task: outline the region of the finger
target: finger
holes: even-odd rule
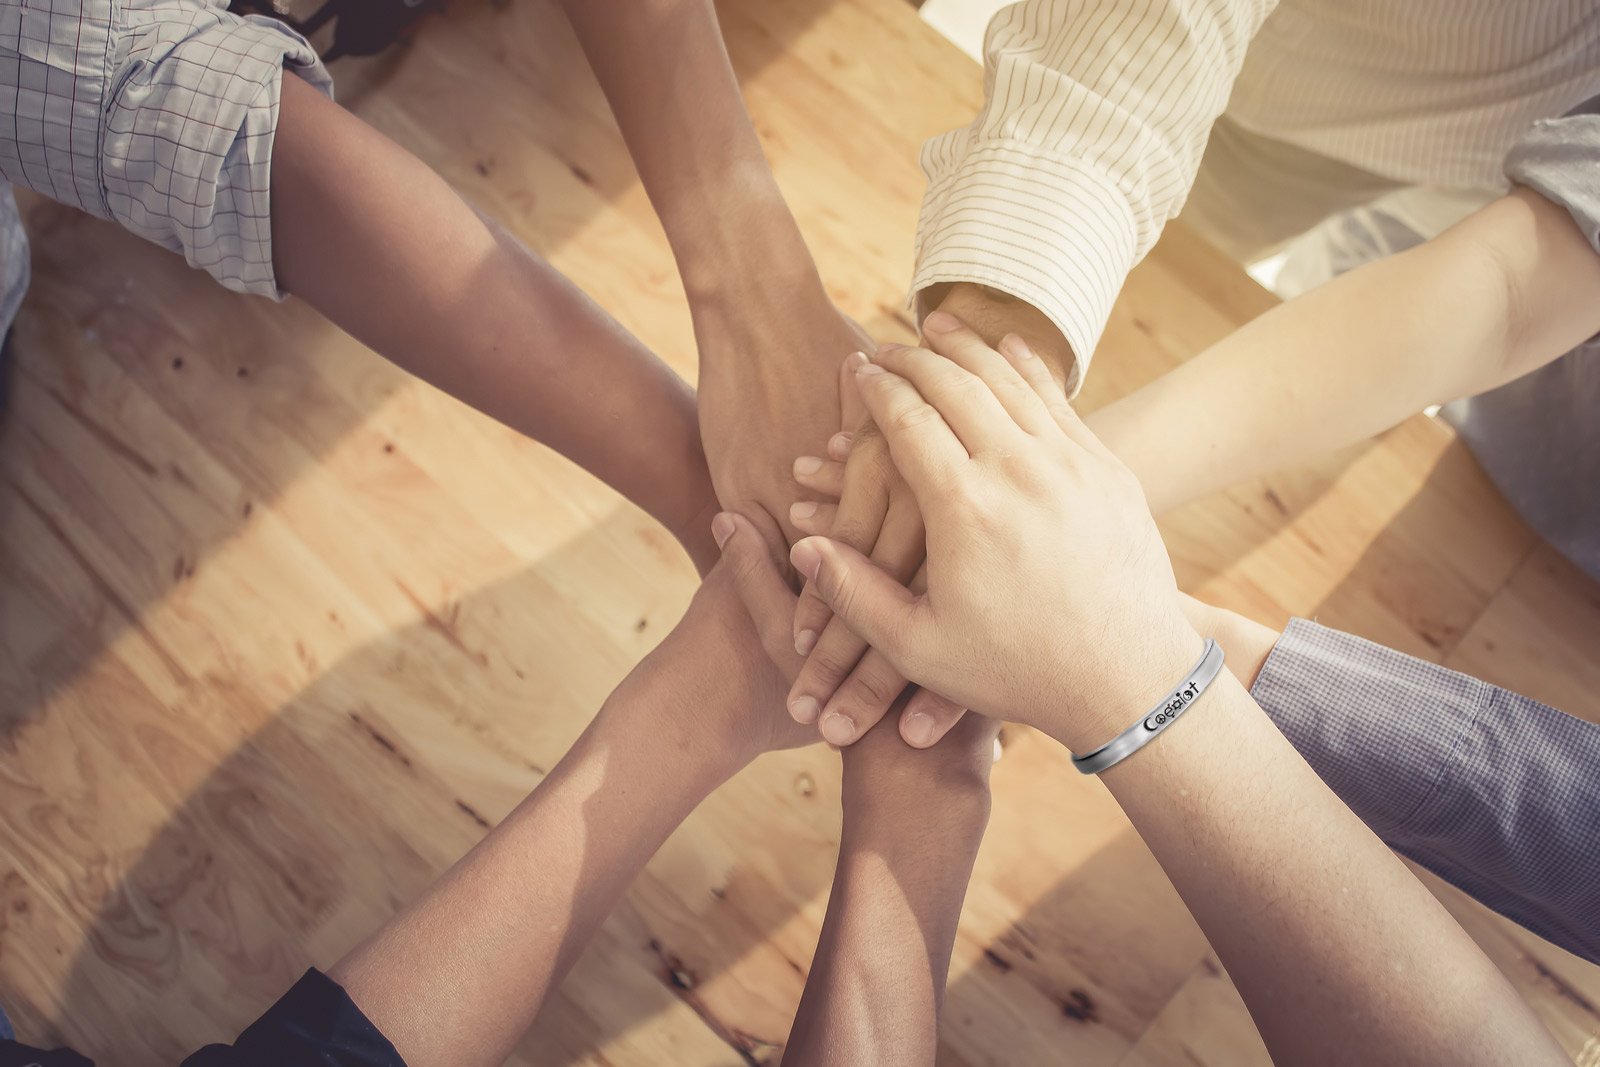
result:
[[[801,456],[794,461],[793,474],[795,481],[803,487],[821,495],[836,500],[843,495],[845,470],[845,462],[812,456]]]
[[[883,447],[859,449],[845,468],[843,489],[832,529],[811,531],[824,534],[863,553],[874,553],[892,504],[893,466]],[[795,648],[803,655],[809,654],[827,625],[832,612],[807,582],[802,591],[793,622]],[[817,696],[822,699],[832,692],[831,686]]]
[[[810,537],[797,542],[791,550],[791,563],[814,584],[835,613],[864,639],[879,649],[898,667],[907,648],[906,638],[915,621],[914,610],[920,599],[857,551],[826,538]],[[811,706],[796,707],[797,700],[790,703],[791,714],[801,722],[814,721],[821,708],[814,698]]]
[[[888,444],[894,465],[919,500],[947,483],[969,462],[970,453],[940,414],[910,382],[873,364],[866,364],[857,372],[857,385],[878,429]]]
[[[1009,450],[1027,436],[985,382],[971,372],[929,349],[886,344],[878,349],[873,363],[862,366],[857,373],[858,383],[868,383],[863,395],[871,411],[872,399],[868,392],[882,390],[893,400],[897,400],[895,382],[873,385],[875,379],[897,377],[911,385],[909,390],[931,406],[969,455]],[[893,419],[909,420],[919,429],[928,416],[909,399],[902,401],[902,411],[889,415],[890,421],[874,417],[883,433],[892,441],[894,437]]]
[[[791,505],[789,515],[791,523],[805,535],[829,535],[836,522],[837,505],[803,501]]]
[[[792,684],[789,704],[799,704],[809,714],[813,709],[831,707],[836,692],[843,686],[868,649],[868,641],[834,615],[812,582],[806,583],[822,613],[814,629],[810,629],[809,599],[803,594],[795,618],[807,618],[807,627],[797,639],[796,649],[808,657]],[[923,558],[925,534],[916,504],[905,497],[892,509],[869,558],[876,567],[898,581],[905,581],[919,570]],[[880,678],[882,692],[857,694],[863,698],[835,711],[855,725],[849,729],[844,721],[833,724],[823,735],[835,745],[850,744],[883,715],[904,686],[903,680],[888,690],[889,680]],[[825,713],[820,721],[828,726]]]
[[[847,460],[852,450],[855,434],[848,431],[842,431],[830,437],[827,447],[828,457],[841,462]],[[850,388],[854,388],[853,380]]]
[[[937,743],[966,715],[966,709],[960,704],[925,689],[918,689],[901,712],[900,721],[900,734],[906,742],[916,748],[927,748]]]
[[[856,741],[881,720],[907,686],[907,682],[882,653],[866,647],[858,662],[824,706],[818,721],[819,730],[824,739],[835,746],[844,747]],[[816,657],[807,660],[807,668]],[[823,642],[829,638],[825,632]]]
[[[1009,334],[1000,341],[999,350],[1037,395],[1057,426],[1077,443],[1086,447],[1100,444],[1075,411],[1058,383],[1043,360],[1039,359],[1024,339],[1014,334]]]
[[[985,342],[982,337],[955,316],[943,311],[934,311],[924,320],[924,332],[928,347],[983,380],[1016,423],[1029,433],[1040,434],[1056,428],[1055,420],[1035,391],[1008,359]]]
[[[766,541],[745,516],[724,511],[713,518],[712,532],[722,554],[722,565],[731,569],[734,586],[754,624],[764,650],[786,677],[795,677],[804,662],[787,639],[787,622],[792,613],[796,597],[785,581],[776,562],[769,553]]]

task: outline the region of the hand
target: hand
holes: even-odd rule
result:
[[[728,755],[734,769],[766,752],[814,743],[815,731],[795,723],[782,709],[783,696],[802,660],[783,638],[794,597],[771,562],[767,539],[742,515],[737,521],[758,557],[767,560],[771,581],[758,571],[740,575],[738,569],[750,570],[748,564],[724,559],[711,569],[678,625],[624,683],[624,687],[653,680],[646,676],[657,671],[681,673],[683,690],[700,694],[691,713],[658,726],[698,745],[719,745]],[[719,670],[707,673],[707,654],[716,655]],[[726,538],[720,515],[712,530],[712,536]],[[648,701],[648,707],[659,709],[660,701]]]
[[[868,556],[892,576],[920,591],[925,550],[921,517],[914,498],[893,466],[886,441],[869,419],[855,434],[841,433],[829,441],[829,460],[809,456],[797,461],[794,475],[801,485],[839,500],[836,510],[817,510],[810,502],[798,504],[790,516],[801,532],[825,535]],[[835,745],[847,745],[886,714],[906,682],[881,653],[836,619],[810,582],[805,583],[795,619],[795,647],[809,658],[789,697],[790,712],[800,722],[817,722],[824,737]],[[1027,339],[1058,382],[1076,369],[1072,353],[1048,317],[1026,303],[986,287],[962,284],[943,289],[938,296],[939,308],[923,322],[929,347],[948,356],[943,340],[968,325],[986,339],[998,340],[1010,333]],[[917,690],[900,715],[900,733],[910,744],[925,748],[936,743],[965,712],[961,704],[927,690]],[[857,393],[852,380],[840,383],[845,394]]]
[[[854,435],[841,432],[829,440],[829,459],[802,456],[795,464],[796,482],[836,504],[806,501],[793,506],[790,516],[801,533],[822,534],[865,553],[890,575],[921,589],[924,531],[916,501],[894,467],[882,435],[869,419]],[[799,723],[817,722],[824,738],[837,746],[850,745],[883,718],[908,685],[883,656],[832,615],[832,611],[808,582],[795,609],[795,649],[807,656],[806,665],[789,696],[789,711]],[[935,745],[966,712],[962,706],[930,691],[914,688],[898,716],[899,733],[909,745],[923,749]],[[842,388],[859,397],[854,381],[854,366],[865,358],[853,355],[845,364]]]
[[[820,453],[829,436],[840,430],[846,417],[858,423],[864,411],[853,397],[849,411],[842,411],[836,375],[844,356],[871,345],[868,335],[833,306],[817,283],[796,286],[810,295],[707,300],[695,306],[695,330],[702,357],[699,391],[700,428],[713,484],[723,508],[755,517],[759,511],[771,516],[788,542],[801,535],[790,518],[790,507],[799,493],[792,476],[794,456]]]
[[[853,811],[859,809],[875,818],[912,819],[933,797],[951,801],[983,798],[986,811],[989,771],[995,759],[998,722],[970,714],[952,734],[951,742],[926,755],[904,745],[892,730],[880,727],[867,730],[859,743],[843,751],[845,803]],[[799,669],[802,659],[788,644],[786,624],[797,599],[784,580],[755,526],[741,514],[723,513],[713,521],[713,534],[722,552],[722,560],[713,571],[713,578],[726,573],[746,607],[764,647],[782,672],[791,675]]]
[[[1007,337],[996,352],[968,329],[950,330],[941,343],[942,353],[890,345],[856,370],[858,388],[922,511],[928,530],[927,593],[916,596],[854,550],[826,538],[810,537],[796,544],[790,559],[817,587],[836,613],[907,677],[988,714],[1035,724],[1073,746],[1092,747],[1109,739],[1192,664],[1201,642],[1181,613],[1171,566],[1136,479],[1084,428],[1042,361],[1020,339]]]

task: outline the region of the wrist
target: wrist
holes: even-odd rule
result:
[[[662,209],[661,213],[691,307],[697,311],[734,307],[751,296],[775,288],[781,290],[809,280],[821,284],[797,224],[764,160],[730,166],[695,189],[691,197]]]
[[[1185,594],[1180,594],[1180,605],[1186,619],[1202,638],[1213,638],[1223,647],[1229,670],[1247,689],[1251,688],[1282,632],[1233,611],[1209,604]]]
[[[687,518],[669,523],[668,528],[689,556],[702,580],[720,560],[720,551],[710,531],[711,523],[716,514],[722,509],[710,485],[709,472],[705,477],[705,492],[698,497],[698,502],[691,502],[686,508]]]
[[[931,826],[943,831],[974,831],[980,837],[992,803],[988,776],[993,764],[993,729],[977,731],[977,739],[968,745],[962,736],[952,735],[930,750],[911,750],[893,730],[880,727],[842,752],[842,797],[845,837],[858,842],[871,841],[886,834],[899,837],[911,826]]]
[[[1193,669],[1204,647],[1204,639],[1176,610],[1171,615],[1115,639],[1115,653],[1098,660],[1090,692],[1054,697],[1047,706],[1034,711],[1031,721],[1041,724],[1048,734],[1077,755],[1100,748],[1145,715]],[[1077,652],[1080,663],[1085,658]]]
[[[942,882],[941,873],[960,868],[970,869],[987,827],[992,805],[988,784],[969,783],[958,789],[947,789],[895,798],[877,794],[845,794],[838,861],[839,876],[859,871],[861,863],[885,866],[900,873],[901,891],[913,896]]]
[[[989,816],[992,799],[988,780],[974,775],[959,775],[943,778],[929,777],[910,783],[905,789],[866,785],[845,778],[842,796],[844,844],[869,845],[885,839],[904,841],[909,827],[924,827],[935,832],[937,841],[981,835]]]
[[[1047,365],[1058,383],[1063,385],[1072,378],[1076,361],[1070,345],[1060,330],[1046,314],[1030,304],[1003,291],[975,283],[959,282],[934,285],[919,295],[919,306],[925,310],[939,309],[954,315],[973,329],[992,347],[1008,334],[1019,335]]]
[[[725,723],[706,723],[705,704],[717,697],[707,693],[706,676],[693,677],[687,672],[693,663],[680,656],[660,668],[660,652],[672,643],[670,638],[628,676],[602,707],[583,739],[601,742],[608,751],[647,753],[650,764],[669,769],[673,783],[697,803],[752,763],[765,749],[743,731],[728,729]]]

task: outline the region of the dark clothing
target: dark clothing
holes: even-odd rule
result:
[[[209,1045],[183,1060],[184,1067],[406,1067],[400,1055],[350,998],[342,987],[313,968],[231,1045]],[[91,1061],[69,1050],[41,1051],[0,1037],[0,1067],[94,1067]]]

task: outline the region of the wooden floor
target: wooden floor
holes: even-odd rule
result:
[[[670,626],[690,596],[694,576],[670,540],[633,508],[558,458],[417,385],[301,307],[232,296],[154,247],[46,202],[28,200],[36,280],[18,330],[19,363],[0,448],[0,999],[34,1040],[70,1042],[109,1065],[165,1065],[203,1041],[232,1035],[310,965],[330,963],[478,838],[557,760],[613,685]],[[1165,525],[1186,587],[1272,623],[1305,614],[1527,691],[1590,718],[1600,714],[1600,591],[1539,542],[1499,499],[1445,427],[1418,417],[1366,449],[1190,507]],[[1232,987],[1169,885],[1103,790],[1037,736],[1015,730],[995,777],[996,806],[956,948],[941,1063],[1249,1066],[1266,1056]],[[707,803],[657,856],[522,1047],[519,1064],[693,1065],[773,1062],[786,1032],[822,917],[837,839],[837,757],[816,749],[766,758]],[[684,372],[695,371],[691,332],[667,248],[567,29],[546,3],[463,0],[401,56],[342,74],[356,111],[417,152],[558,264]],[[920,25],[904,0],[729,0],[722,15],[753,113],[839,303],[882,338],[908,338],[901,300],[921,182],[914,161],[921,138],[970,118],[981,95],[978,69]],[[1085,402],[1099,404],[1161,372],[1269,305],[1270,298],[1176,227],[1130,282],[1097,361]],[[1581,1063],[1600,1063],[1600,973],[1445,890],[1444,897]]]

